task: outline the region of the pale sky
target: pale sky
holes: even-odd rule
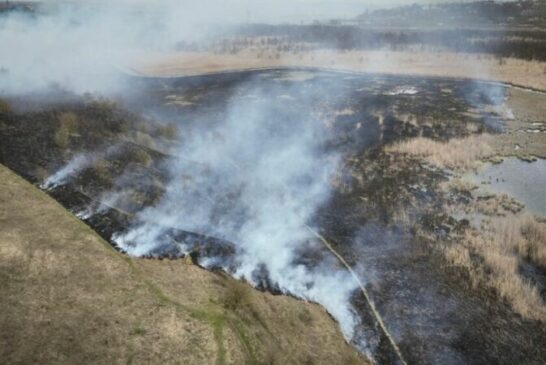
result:
[[[296,23],[301,21],[308,22],[314,20],[322,20],[336,18],[352,18],[368,10],[380,8],[390,8],[401,5],[408,5],[416,3],[423,4],[436,4],[448,2],[467,2],[473,0],[201,0],[197,1],[192,0],[88,0],[84,2],[76,0],[42,0],[46,3],[58,3],[67,2],[84,4],[97,3],[106,4],[110,6],[124,4],[139,4],[150,5],[156,10],[172,6],[187,13],[196,13],[198,18],[206,17],[211,20],[219,19],[236,22],[242,21],[275,23],[284,22]]]

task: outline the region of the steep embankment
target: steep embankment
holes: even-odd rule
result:
[[[208,272],[181,261],[157,261],[132,259],[116,252],[92,231],[49,197],[0,164],[0,357],[3,363],[72,363],[114,364],[146,363],[214,364],[269,363],[357,364],[366,362],[353,348],[346,344],[336,324],[321,307],[286,297],[262,293],[222,275]]]

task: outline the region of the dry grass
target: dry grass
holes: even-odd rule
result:
[[[524,209],[524,205],[506,194],[498,194],[490,196],[480,199],[475,202],[473,207],[467,207],[467,213],[472,211],[489,216],[506,217],[504,216],[520,213]]]
[[[267,363],[270,358],[277,364],[299,363],[328,364],[355,363],[364,364],[369,363],[345,342],[336,324],[321,307],[283,296],[275,296],[246,288],[254,313],[246,316],[245,309],[234,311],[221,304],[228,287],[242,285],[227,277],[208,272],[180,261],[161,261],[132,259],[117,253],[97,235],[49,197],[0,165],[0,321],[0,359],[7,364],[150,364],[155,363],[220,364]],[[243,308],[245,294],[236,294],[238,308]],[[310,316],[304,322],[300,318],[305,308]]]
[[[163,125],[157,126],[156,131],[157,135],[171,141],[176,139],[178,135],[178,129],[176,125],[172,124],[167,124]]]
[[[153,138],[149,134],[139,131],[137,131],[134,136],[134,139],[135,143],[143,147],[151,149],[155,149],[156,148],[156,144]]]
[[[2,113],[6,114],[11,112],[11,105],[6,100],[0,99],[0,113]]]
[[[441,142],[422,137],[415,138],[407,141],[397,143],[386,148],[388,152],[407,154],[425,159],[429,163],[438,167],[461,170],[468,170],[475,169],[481,160],[492,156],[494,151],[491,145],[492,137],[489,135],[476,135],[458,139],[453,139],[447,142]]]
[[[517,216],[503,217],[495,217],[484,223],[481,231],[471,230],[467,231],[458,244],[448,246],[444,250],[447,260],[453,265],[465,268],[468,272],[474,285],[488,285],[493,288],[505,299],[510,303],[516,312],[527,318],[546,321],[546,305],[541,298],[537,288],[520,275],[519,268],[522,260],[526,260],[546,268],[546,224],[538,222],[535,218],[527,214],[522,214]]]
[[[72,134],[77,133],[79,126],[80,122],[78,116],[71,112],[64,112],[59,117],[59,122],[57,131],[55,132],[54,139],[55,142],[58,147],[64,149],[68,148],[70,142],[70,138]]]
[[[109,161],[104,159],[97,159],[93,165],[91,169],[89,169],[90,175],[91,178],[96,181],[102,186],[106,188],[111,188],[114,184],[114,180],[111,174],[111,166]]]
[[[520,246],[518,248],[519,252],[532,262],[545,268],[546,268],[546,223],[540,222],[536,219],[530,216],[526,216],[517,222],[519,226],[518,232],[521,234],[522,238]]]
[[[134,58],[139,60],[139,64],[130,65],[137,73],[150,76],[184,76],[238,70],[283,67],[318,67],[345,71],[390,74],[396,74],[484,79],[511,83],[546,91],[545,62],[529,61],[508,58],[504,58],[501,66],[495,57],[486,55],[447,52],[373,51],[356,51],[342,52],[331,50],[304,50],[295,54],[288,52],[270,51],[267,56],[263,51],[243,50],[235,54],[215,54],[211,52],[182,52],[140,55]],[[261,52],[263,57],[257,57]]]
[[[136,162],[146,167],[150,167],[152,165],[153,161],[153,160],[149,153],[142,149],[138,149],[134,151],[132,155],[132,159]]]
[[[222,299],[222,303],[225,308],[232,310],[244,310],[252,306],[251,297],[251,287],[247,284],[239,282],[234,281],[230,281],[226,287],[226,292]]]
[[[440,187],[443,192],[465,193],[469,193],[478,188],[475,184],[469,181],[463,179],[459,177],[457,177],[445,182],[440,184]]]

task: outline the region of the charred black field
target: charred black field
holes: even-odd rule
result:
[[[466,138],[502,138],[510,128],[505,111],[510,92],[507,86],[467,80],[333,73],[309,69],[281,69],[183,78],[148,78],[126,77],[127,92],[108,99],[76,95],[59,90],[20,96],[6,95],[0,113],[0,162],[43,189],[122,252],[151,259],[180,259],[187,256],[205,269],[226,271],[260,289],[318,302],[327,308],[353,344],[381,364],[540,364],[546,357],[546,328],[542,319],[523,314],[507,295],[473,277],[473,271],[450,261],[445,251],[462,243],[472,226],[472,220],[448,208],[493,202],[495,196],[474,196],[471,189],[445,188],[458,174],[456,166],[432,164],[417,153],[398,153],[393,147],[420,137],[439,144]],[[545,267],[530,259],[519,262],[523,276],[538,289],[538,296],[544,300]],[[352,267],[371,299],[372,305],[339,262],[317,237],[321,237]],[[502,214],[523,209],[510,199],[501,203]],[[469,257],[474,262],[488,261],[472,250]],[[386,328],[382,328],[370,305],[376,307]],[[496,153],[482,158],[496,163]],[[333,313],[341,302],[344,309]],[[274,263],[264,262],[262,254]]]

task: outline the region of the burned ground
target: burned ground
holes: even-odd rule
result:
[[[312,223],[363,278],[409,363],[534,363],[543,359],[546,337],[543,322],[522,318],[490,288],[472,285],[464,270],[447,266],[437,242],[453,241],[468,228],[468,220],[455,218],[445,210],[445,204],[470,200],[466,190],[448,194],[440,186],[451,178],[451,172],[410,155],[388,152],[385,147],[418,136],[441,142],[486,132],[500,134],[505,128],[502,106],[508,93],[504,86],[486,87],[477,82],[406,77],[368,76],[317,72],[307,81],[290,80],[291,71],[281,70],[176,79],[129,79],[134,91],[113,103],[64,95],[56,103],[7,97],[12,110],[0,113],[0,162],[38,185],[78,155],[88,156],[86,165],[57,186],[52,186],[48,193],[79,216],[108,241],[134,224],[134,214],[161,201],[170,177],[166,164],[172,150],[191,139],[193,130],[213,127],[223,121],[229,97],[250,103],[256,88],[267,90],[269,107],[278,118],[278,130],[268,130],[263,133],[289,133],[292,124],[311,118],[322,124],[318,131],[328,136],[322,145],[323,151],[334,151],[342,156],[342,163],[331,183],[333,194],[315,214]],[[209,237],[206,232],[188,232],[172,230],[165,235],[165,245],[150,255],[174,258],[184,255],[179,243],[189,244],[194,261],[219,257],[230,265],[236,265],[237,246],[221,237]],[[362,324],[357,339],[375,345],[375,357],[382,363],[396,362],[360,294],[354,294],[353,301],[361,311]],[[54,138],[62,127],[61,116],[71,112],[79,122],[77,127],[68,127],[65,144]],[[301,261],[312,267],[325,252],[302,252]],[[335,101],[328,88],[333,79],[347,97]],[[218,208],[227,210],[238,196],[234,190]],[[264,272],[263,289],[276,291]],[[191,161],[204,174],[211,174],[199,161]],[[310,96],[313,102],[302,107],[297,101]],[[290,85],[288,96],[279,84]],[[244,85],[252,79],[252,90]],[[168,138],[174,133],[180,138]]]

